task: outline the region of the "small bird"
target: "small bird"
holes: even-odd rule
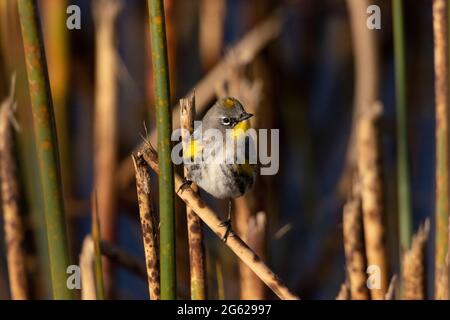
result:
[[[244,195],[254,184],[256,173],[256,164],[251,164],[249,160],[250,148],[254,142],[250,135],[244,134],[250,127],[249,120],[253,115],[245,111],[241,103],[235,98],[228,97],[217,101],[203,117],[201,126],[191,135],[191,139],[182,157],[190,159],[193,163],[186,163],[187,173],[186,183],[194,182],[206,192],[219,199],[228,199],[229,203],[228,219],[223,224],[227,229],[223,239],[225,243],[231,228],[231,200]],[[235,159],[238,152],[244,152],[245,160],[243,164],[237,161],[225,161],[230,158]],[[231,148],[226,145],[227,129],[233,143]],[[221,132],[222,143],[218,143],[212,135]],[[202,157],[200,161],[195,161],[200,152]],[[197,130],[203,130],[199,139]]]

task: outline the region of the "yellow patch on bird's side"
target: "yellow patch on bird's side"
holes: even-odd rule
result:
[[[234,138],[238,138],[245,134],[247,130],[249,130],[251,126],[249,120],[244,120],[235,125],[232,130],[232,137]]]
[[[191,161],[194,161],[194,159],[198,153],[199,152],[201,151],[201,148],[198,142],[197,141],[192,139],[192,140],[189,141],[187,146],[184,150],[183,148],[183,158],[187,159],[191,159]]]
[[[226,98],[224,101],[224,106],[228,108],[234,108],[235,106],[235,100],[231,98]]]
[[[252,176],[254,172],[255,166],[254,164],[246,163],[242,164],[239,164],[238,166],[238,170],[240,174],[245,174],[249,176]]]

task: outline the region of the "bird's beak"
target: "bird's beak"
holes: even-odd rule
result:
[[[242,113],[239,119],[239,122],[244,121],[254,116],[253,115],[253,114],[245,112],[243,113]]]

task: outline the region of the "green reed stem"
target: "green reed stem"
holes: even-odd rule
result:
[[[406,78],[405,46],[403,12],[403,0],[392,0],[393,16],[394,47],[395,61],[395,75],[396,97],[397,127],[397,177],[399,226],[400,252],[403,252],[410,247],[412,234],[411,201],[409,164],[408,149],[407,118]]]
[[[67,278],[66,269],[70,264],[62,191],[54,113],[52,102],[44,48],[40,21],[35,0],[18,0],[18,6],[25,56],[35,135],[44,201],[47,238],[48,242],[52,286],[54,299],[71,299],[72,295],[66,284]]]
[[[171,300],[176,298],[176,275],[175,252],[175,226],[174,203],[174,191],[173,168],[171,160],[171,123],[170,100],[169,71],[167,49],[164,10],[163,0],[148,0],[148,4],[150,21],[151,47],[153,74],[155,90],[156,118],[158,138],[158,149],[160,170],[159,181],[159,201],[160,223],[160,259],[161,299]]]

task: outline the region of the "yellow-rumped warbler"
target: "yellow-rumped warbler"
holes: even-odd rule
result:
[[[187,182],[194,182],[201,188],[216,198],[229,200],[228,220],[224,224],[228,228],[223,240],[226,241],[231,225],[231,199],[244,195],[254,184],[256,172],[256,164],[251,164],[248,157],[254,142],[251,136],[246,134],[250,126],[249,118],[253,115],[245,111],[242,105],[237,99],[229,97],[217,101],[204,116],[201,122],[201,126],[192,134],[191,139],[184,151],[183,158],[191,160],[184,164],[188,171]],[[241,159],[238,161],[240,155],[242,155]]]

